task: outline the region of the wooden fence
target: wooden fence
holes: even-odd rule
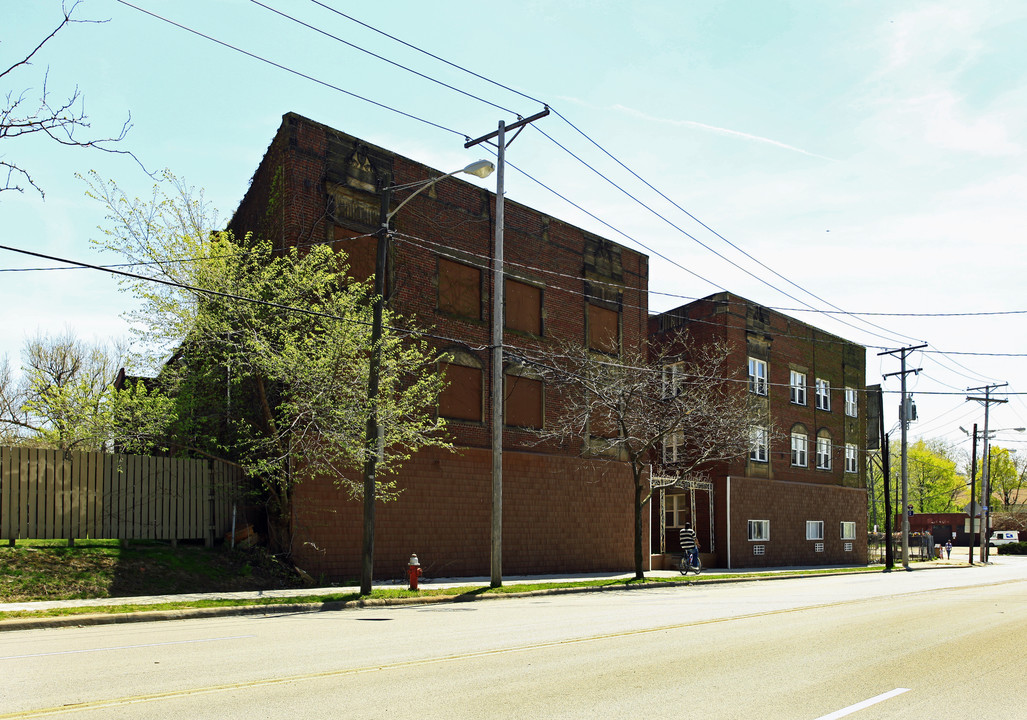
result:
[[[242,495],[242,475],[238,468],[215,461],[101,453],[0,447],[0,539],[116,539],[203,540],[209,545],[230,530],[233,503]]]

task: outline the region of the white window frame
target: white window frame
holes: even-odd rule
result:
[[[748,540],[752,542],[765,542],[770,540],[770,520],[748,520]]]
[[[807,377],[805,373],[793,370],[790,373],[790,399],[791,403],[804,406],[807,405]]]
[[[849,521],[842,521],[840,524],[840,539],[845,540],[856,540],[856,523]]]
[[[763,426],[757,426],[752,429],[751,436],[750,460],[758,462],[768,462],[768,447],[769,433],[767,428]]]
[[[671,529],[680,529],[689,519],[690,511],[689,496],[683,493],[668,494],[665,495],[665,516],[670,515],[672,519],[666,523],[666,528]]]
[[[845,389],[845,415],[849,417],[858,417],[858,396],[855,388],[847,387]]]
[[[818,435],[816,442],[816,467],[820,470],[831,470],[832,466],[832,444],[830,435]]]
[[[663,462],[668,464],[677,462],[683,458],[684,450],[684,431],[679,429],[668,434],[663,441]]]
[[[816,521],[812,521],[806,520],[806,539],[810,541],[817,541],[822,542],[824,539],[824,523],[822,520]]]
[[[793,431],[791,434],[791,465],[795,467],[807,467],[808,437],[807,433]]]
[[[816,408],[820,410],[831,411],[830,394],[830,382],[821,378],[816,378]]]
[[[854,444],[848,443],[845,446],[845,472],[852,473],[858,473],[858,446]]]
[[[768,367],[766,361],[752,357],[748,357],[749,391],[757,395],[764,396],[768,395]]]
[[[681,362],[675,362],[663,366],[662,387],[662,395],[664,399],[675,397],[679,392],[685,363]]]

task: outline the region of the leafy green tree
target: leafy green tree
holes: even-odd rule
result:
[[[960,512],[968,500],[968,478],[958,472],[956,458],[951,449],[941,440],[919,439],[908,446],[908,498],[917,513],[935,513]],[[875,452],[867,475],[868,505],[868,521],[872,526],[875,516],[879,531],[883,531],[885,514],[883,478],[879,454]],[[899,443],[892,441],[890,445],[890,495],[892,519],[904,511],[901,502],[901,449]]]
[[[921,439],[908,446],[908,494],[910,502],[917,513],[940,513],[955,512],[959,511],[958,502],[965,491],[966,485],[965,479],[957,473],[955,460],[946,445],[942,441]],[[893,475],[900,478],[893,470],[900,467],[900,460],[896,459],[892,461]]]
[[[0,365],[0,427],[5,442],[27,443],[64,450],[113,450],[144,452],[152,450],[154,438],[160,436],[173,413],[169,399],[159,393],[152,393],[143,385],[130,383],[120,388],[114,386],[125,356],[121,348],[101,344],[89,345],[67,332],[57,337],[40,335],[25,342],[20,378],[15,378],[5,357]]]
[[[124,281],[140,304],[129,316],[138,330],[144,353],[139,362],[160,369],[158,383],[178,404],[172,442],[182,450],[227,458],[241,465],[259,483],[272,520],[273,545],[288,547],[293,486],[304,477],[329,477],[351,497],[361,496],[368,408],[367,388],[371,317],[369,286],[349,279],[344,255],[323,244],[276,251],[267,240],[215,230],[216,218],[201,196],[168,174],[147,201],[131,200],[113,184],[92,176],[90,193],[108,207],[108,224],[101,245],[141,264],[137,276]],[[379,446],[376,497],[386,500],[396,497],[395,473],[414,450],[429,446],[449,447],[435,409],[444,382],[431,346],[411,329],[396,330],[405,320],[386,312],[378,411],[384,433]]]
[[[1024,488],[1027,477],[1027,462],[1020,459],[1008,449],[993,446],[989,450],[990,459],[989,464],[989,483],[991,494],[991,506],[996,509],[1001,508],[1007,511],[1012,510],[1017,504],[1020,491]],[[978,470],[979,476],[984,463],[980,460]]]

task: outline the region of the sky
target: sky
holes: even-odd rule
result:
[[[909,438],[942,439],[958,451],[970,450],[964,429],[984,425],[984,408],[967,389],[995,385],[990,428],[1027,427],[1027,383],[1017,375],[1027,359],[1026,302],[1021,291],[1027,221],[1027,5],[1018,0],[886,1],[683,0],[486,3],[470,1],[359,3],[330,0],[81,0],[72,17],[97,21],[66,26],[26,65],[0,77],[0,96],[38,98],[44,79],[52,101],[80,90],[92,137],[117,136],[126,120],[131,126],[117,154],[61,146],[43,137],[0,138],[0,161],[24,167],[44,192],[0,192],[0,244],[96,265],[120,261],[95,249],[105,213],[77,176],[94,170],[133,196],[148,196],[154,173],[166,168],[200,189],[225,219],[232,215],[285,112],[295,112],[447,172],[489,155],[463,143],[550,106],[553,112],[518,135],[507,150],[506,196],[650,255],[650,311],[660,312],[725,289],[867,347],[867,384],[884,383],[887,426],[896,429],[900,384],[898,355],[879,353],[927,344],[907,357],[907,384],[919,410]],[[71,330],[87,341],[103,341],[128,336],[122,313],[133,304],[111,275],[0,249],[0,352],[17,365],[26,338]],[[0,71],[22,60],[63,18],[59,0],[0,0]],[[1027,453],[1027,434],[1000,429],[994,442]],[[495,177],[475,182],[495,190]]]

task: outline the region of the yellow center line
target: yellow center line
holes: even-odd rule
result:
[[[542,642],[519,646],[469,652],[346,669],[340,669],[202,687],[71,704],[0,715],[0,720],[9,720],[42,717],[208,694],[265,687],[330,678],[334,678],[503,655],[676,630],[848,605],[864,604],[884,598],[879,596],[838,601],[806,606],[764,611],[726,617],[676,623],[656,627],[627,630],[583,637]],[[969,590],[979,590],[983,585],[936,589],[930,592]],[[923,590],[884,596],[889,598],[921,594]],[[989,586],[1023,582],[1021,579],[985,584]]]

